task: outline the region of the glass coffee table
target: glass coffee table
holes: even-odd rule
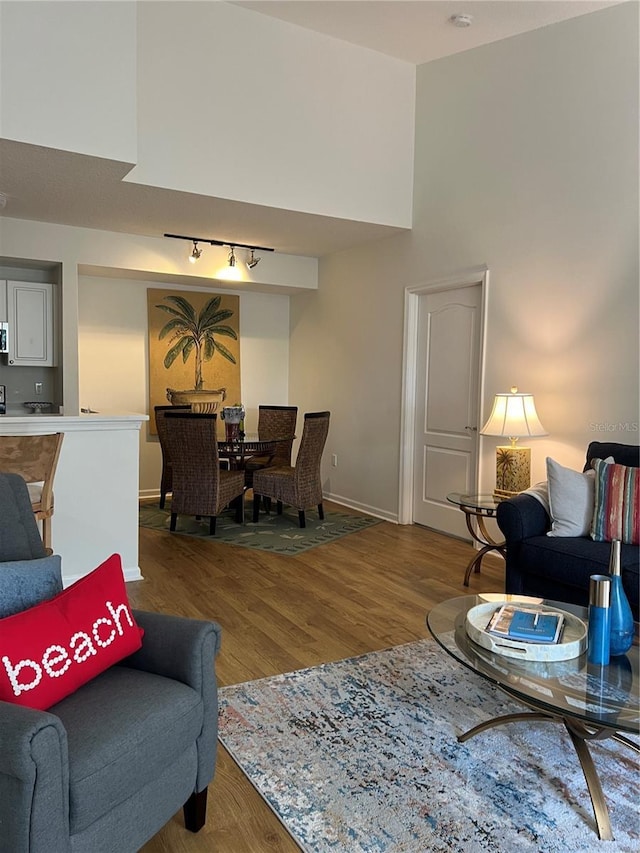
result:
[[[531,710],[487,720],[459,736],[458,741],[463,742],[493,727],[510,722],[538,720],[562,723],[568,731],[582,768],[592,803],[599,837],[603,840],[613,840],[609,815],[601,784],[587,742],[610,738],[640,753],[640,746],[624,735],[640,733],[639,687],[639,666],[638,625],[633,646],[626,655],[613,658],[607,667],[588,665],[585,653],[574,659],[549,663],[519,660],[489,651],[473,642],[467,635],[465,625],[466,614],[473,607],[484,602],[479,596],[463,596],[446,601],[433,608],[427,616],[427,625],[434,638],[445,651],[470,670],[482,676]],[[570,612],[587,622],[587,609],[545,599],[544,604]],[[513,601],[517,596],[505,596]]]
[[[476,555],[470,560],[465,572],[464,581],[464,586],[469,586],[470,577],[473,571],[479,574],[483,556],[492,551],[496,551],[506,558],[505,542],[495,540],[489,533],[485,524],[485,519],[495,517],[498,504],[505,498],[497,497],[492,494],[473,494],[451,493],[447,495],[447,501],[456,505],[465,515],[466,526],[473,540],[482,546]],[[477,529],[472,525],[472,519],[476,519]]]

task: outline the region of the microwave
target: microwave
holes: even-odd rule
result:
[[[4,322],[0,322],[0,353],[8,353],[8,323]]]

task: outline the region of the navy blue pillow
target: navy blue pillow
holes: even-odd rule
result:
[[[0,618],[12,615],[30,608],[57,595],[63,588],[61,574],[61,556],[51,555],[43,558],[18,561],[0,562]]]
[[[636,445],[629,445],[612,442],[599,442],[595,441],[590,443],[587,449],[585,468],[582,470],[586,471],[592,467],[592,460],[597,458],[604,459],[610,456],[614,458],[615,463],[631,467],[640,467],[640,446]]]

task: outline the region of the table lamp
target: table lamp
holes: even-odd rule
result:
[[[518,438],[549,435],[538,418],[532,394],[520,393],[514,385],[509,393],[497,393],[495,397],[491,414],[481,431],[482,435],[510,437],[511,446],[497,446],[496,451],[496,487],[493,494],[499,497],[510,497],[530,487],[530,447],[515,446]]]

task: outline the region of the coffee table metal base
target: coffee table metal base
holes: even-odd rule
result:
[[[586,726],[582,721],[569,717],[557,716],[538,711],[530,711],[505,715],[480,723],[457,738],[458,742],[462,743],[481,733],[494,727],[513,722],[532,721],[563,722],[572,741],[582,769],[590,796],[596,822],[598,836],[602,840],[614,840],[608,810],[599,777],[588,747],[588,741],[601,740],[610,738],[640,753],[640,747],[629,739],[611,729]],[[522,696],[516,696],[519,702],[523,701]],[[512,695],[509,691],[502,688],[506,694]]]

